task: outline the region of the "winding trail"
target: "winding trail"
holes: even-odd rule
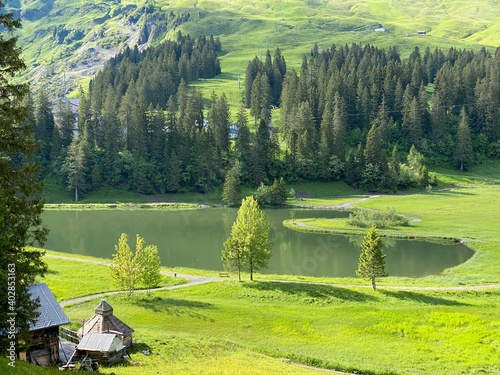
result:
[[[381,195],[363,195],[358,199],[351,201],[343,203],[328,205],[293,205],[293,207],[298,208],[306,209],[321,210],[335,210],[340,211],[347,210],[351,209],[353,204],[359,203],[367,200],[372,198],[376,198]]]
[[[432,291],[466,291],[500,289],[500,284],[487,284],[485,285],[471,285],[449,286],[403,286],[377,285],[377,289],[395,290]],[[231,279],[226,278],[199,276],[186,274],[182,274],[162,271],[162,274],[187,280],[185,284],[169,285],[153,289],[151,291],[172,290],[194,286],[212,282],[219,282]],[[372,288],[371,285],[331,283],[327,283],[296,281],[266,279],[261,281],[287,283],[329,286],[339,288]],[[64,307],[88,301],[96,298],[100,298],[112,295],[123,293],[123,291],[108,291],[70,299],[60,302],[61,307]],[[97,261],[89,259],[79,259],[67,256],[63,256],[46,254],[49,258],[61,259],[86,263],[104,265],[109,266],[110,262],[101,261]],[[134,293],[143,293],[147,290],[135,290]]]
[[[152,289],[152,291],[169,290],[178,289],[211,282],[222,281],[222,279],[218,277],[208,277],[185,274],[161,271],[161,274],[187,280],[186,283],[175,285],[170,285]],[[108,291],[75,298],[66,300],[59,303],[61,307],[64,307],[88,301],[97,298],[123,293],[123,291]],[[109,266],[111,262],[103,261],[98,261],[90,259],[80,259],[68,256],[63,256],[48,254],[44,256],[52,258],[87,263]],[[133,292],[135,293],[143,293],[147,290],[140,289]]]

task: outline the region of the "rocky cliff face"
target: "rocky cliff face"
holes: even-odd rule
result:
[[[137,46],[141,49],[164,39],[169,31],[189,20],[189,15],[164,11],[152,4],[141,6],[134,4],[122,5],[119,0],[96,3],[77,0],[40,0],[36,1],[16,0],[8,2],[8,9],[23,20],[23,27],[19,32],[19,43],[23,51],[23,55],[28,68],[22,79],[28,80],[33,87],[42,86],[53,95],[61,94],[64,89],[69,92],[75,89],[81,80],[94,75],[104,64],[109,59],[128,46]]]

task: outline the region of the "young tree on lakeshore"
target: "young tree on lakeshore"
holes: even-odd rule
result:
[[[137,280],[137,276],[138,262],[128,243],[128,236],[123,232],[119,239],[118,243],[115,247],[116,252],[113,256],[113,259],[111,263],[111,274],[116,286],[127,292],[127,296],[131,296],[133,294]]]
[[[123,232],[115,248],[116,252],[111,263],[111,274],[116,286],[127,292],[127,296],[132,296],[134,292],[136,285],[140,283],[147,289],[148,297],[152,288],[157,287],[161,281],[161,277],[160,270],[161,264],[158,252],[157,246],[151,245],[145,246],[145,240],[140,235],[136,235],[136,245],[135,252],[132,251],[128,242],[128,236]]]
[[[26,67],[20,56],[21,51],[17,46],[17,38],[11,36],[15,29],[21,26],[20,20],[16,20],[11,12],[5,12],[4,3],[0,0],[0,332],[9,332],[12,313],[16,313],[15,324],[18,340],[28,330],[30,322],[37,317],[37,304],[32,301],[27,289],[39,277],[43,276],[47,269],[43,259],[44,252],[27,248],[37,243],[43,246],[49,229],[43,226],[41,216],[44,200],[40,197],[43,186],[37,179],[40,164],[35,160],[35,154],[41,147],[35,140],[31,121],[26,121],[27,108],[23,101],[29,90],[27,85],[11,83],[11,79]],[[0,346],[4,354],[7,346],[7,335],[1,335]],[[15,304],[7,297],[15,293]]]
[[[270,225],[265,215],[260,209],[258,203],[251,195],[242,200],[241,208],[238,211],[236,220],[232,227],[230,236],[224,243],[224,249],[222,252],[222,259],[226,268],[230,270],[238,270],[238,277],[241,282],[240,271],[246,268],[250,274],[250,280],[253,280],[253,273],[263,268],[267,267],[271,254],[272,241],[269,238]]]
[[[366,279],[371,280],[373,290],[376,290],[376,277],[385,277],[388,275],[385,271],[385,255],[382,250],[384,244],[378,234],[376,226],[372,225],[365,235],[361,247],[361,252],[358,263],[358,267],[356,273],[358,276]]]
[[[138,259],[139,276],[139,280],[143,286],[147,289],[147,295],[150,296],[150,290],[159,286],[161,282],[161,275],[160,271],[161,265],[161,261],[158,252],[157,246],[153,245],[149,245],[145,247],[142,247],[136,251],[136,256]],[[137,236],[137,241],[139,241],[140,236]]]

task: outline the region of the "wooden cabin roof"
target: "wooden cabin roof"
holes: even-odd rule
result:
[[[65,313],[48,287],[46,283],[37,283],[29,286],[28,291],[32,300],[39,299],[40,304],[37,310],[39,315],[35,322],[31,322],[29,331],[33,331],[45,328],[69,324],[70,321]]]
[[[130,336],[135,331],[115,316],[113,314],[113,308],[103,299],[100,304],[96,307],[94,316],[85,322],[83,326],[78,331],[78,336],[81,337],[85,336],[88,332],[101,333],[111,332],[120,334],[124,337]]]

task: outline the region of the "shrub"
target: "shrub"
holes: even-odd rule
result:
[[[350,214],[347,221],[349,225],[354,226],[361,227],[365,228],[374,225],[378,228],[382,228],[404,226],[409,226],[411,220],[399,214],[397,214],[394,208],[388,208],[384,211],[380,211],[368,210],[357,209]]]

